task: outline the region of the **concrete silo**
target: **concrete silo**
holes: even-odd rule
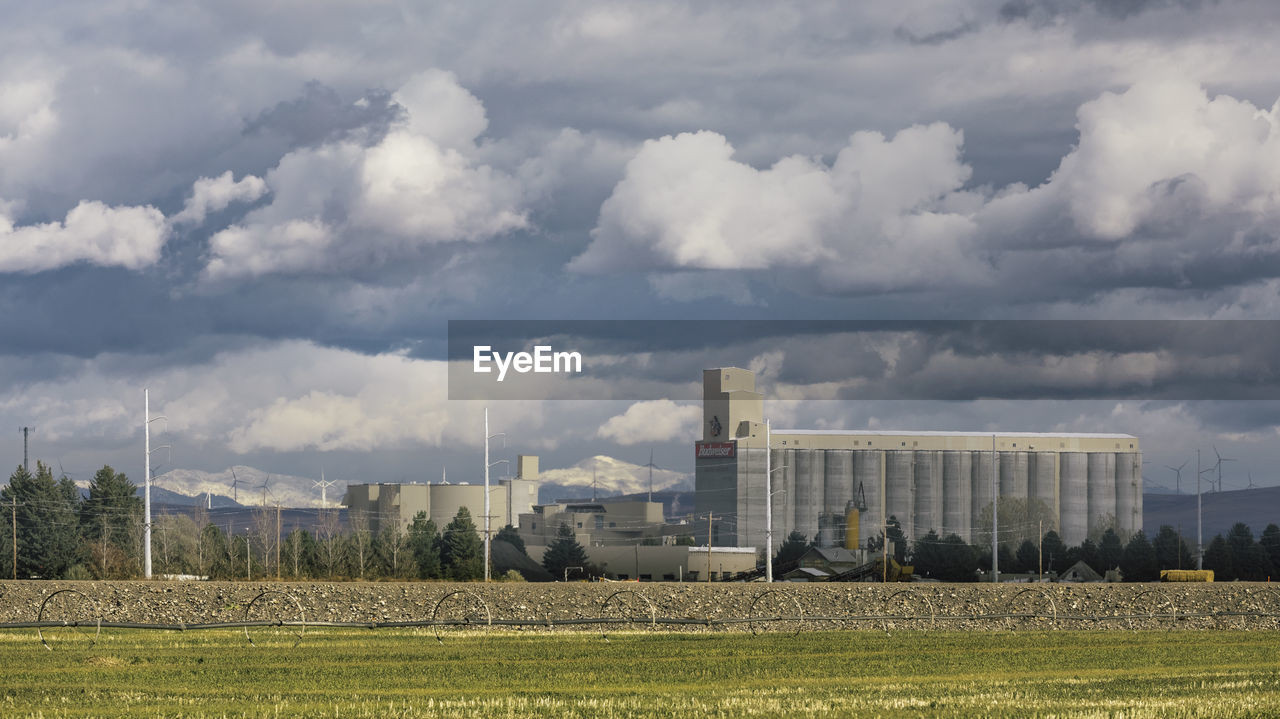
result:
[[[972,510],[972,478],[973,452],[951,450],[942,452],[943,458],[943,511],[941,532],[944,537],[954,533],[967,542],[971,541]]]

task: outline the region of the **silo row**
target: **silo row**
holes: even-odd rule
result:
[[[978,518],[989,511],[994,470],[1002,498],[1036,499],[1059,512],[1059,532],[1067,545],[1077,545],[1090,533],[1112,519],[1123,534],[1141,528],[1141,453],[1021,452],[914,450],[854,450],[778,449],[773,451],[773,524],[775,544],[780,544],[792,530],[811,538],[821,534],[823,542],[838,543],[843,539],[843,515],[850,502],[861,502],[867,507],[859,527],[859,545],[881,533],[881,473],[885,516],[897,517],[905,537],[918,538],[932,529],[943,535],[954,533],[971,542]],[[761,519],[763,498],[763,468],[750,475],[747,489]]]

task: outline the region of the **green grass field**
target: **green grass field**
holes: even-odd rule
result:
[[[898,632],[820,632],[791,635],[621,633],[604,642],[597,634],[497,633],[451,634],[441,646],[427,630],[310,629],[296,648],[280,629],[255,633],[256,647],[233,629],[183,633],[110,630],[91,648],[83,637],[63,630],[52,639],[57,651],[47,651],[29,630],[0,632],[0,717],[160,716],[521,717],[954,716],[1047,717],[1274,717],[1280,713],[1280,634],[1268,632]]]

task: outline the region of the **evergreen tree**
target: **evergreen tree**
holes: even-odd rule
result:
[[[1162,525],[1152,543],[1157,559],[1158,569],[1194,569],[1194,560],[1188,545],[1171,525]]]
[[[793,530],[779,548],[778,554],[774,557],[773,564],[776,570],[779,566],[789,564],[798,560],[808,549],[810,545],[803,534]]]
[[[1016,562],[1016,558],[1013,552],[1007,543],[1001,543],[998,545],[999,557],[999,566],[1006,572],[1015,567]]]
[[[1261,536],[1259,543],[1267,553],[1273,568],[1280,570],[1280,527],[1273,523],[1267,526]]]
[[[1231,581],[1237,578],[1234,562],[1230,546],[1220,533],[1210,543],[1206,549],[1203,560],[1203,568],[1214,571],[1214,581]]]
[[[503,541],[508,543],[517,548],[523,554],[527,555],[527,549],[524,541],[517,530],[511,525],[506,525],[499,531],[495,537],[495,541]]]
[[[419,511],[409,526],[409,548],[417,567],[417,576],[422,579],[437,579],[443,577],[440,554],[440,541],[435,523],[427,517],[425,512]]]
[[[542,563],[544,568],[554,577],[558,580],[564,579],[566,575],[566,570],[571,567],[580,567],[585,572],[591,573],[587,555],[584,548],[578,543],[574,534],[567,524],[561,523],[557,531],[557,536],[544,552]]]
[[[1060,536],[1056,531],[1051,530],[1043,536],[1041,550],[1043,557],[1045,571],[1054,574],[1064,571],[1068,568],[1067,559],[1067,548]]]
[[[1102,561],[1099,548],[1093,540],[1086,538],[1081,544],[1078,551],[1078,561],[1084,561],[1086,565],[1098,572],[1099,574],[1103,574]]]
[[[939,578],[945,581],[964,582],[971,582],[976,581],[978,565],[977,556],[973,549],[957,535],[953,533],[943,540],[945,563]]]
[[[1137,531],[1125,547],[1120,563],[1120,568],[1125,581],[1142,582],[1159,580],[1159,565],[1154,547],[1146,538],[1142,531]]]
[[[1002,575],[1016,570],[1016,557],[1014,553],[1006,543],[999,543],[999,568]],[[990,545],[980,545],[973,548],[979,567],[985,572],[990,572],[992,568],[992,558]]]
[[[1231,556],[1235,578],[1247,581],[1265,581],[1275,573],[1267,551],[1255,542],[1250,528],[1245,523],[1236,523],[1229,532],[1226,539]]]
[[[1124,547],[1117,533],[1112,528],[1108,528],[1102,535],[1098,550],[1098,560],[1101,567],[1093,567],[1104,575],[1105,572],[1118,567],[1123,554]]]
[[[1015,555],[1014,571],[1021,573],[1029,573],[1033,574],[1037,572],[1039,568],[1040,557],[1038,547],[1030,539],[1022,541]]]
[[[1247,581],[1268,581],[1276,575],[1276,571],[1265,548],[1256,542],[1248,547],[1243,557],[1237,559],[1237,571],[1240,579]]]
[[[76,563],[80,545],[78,510],[78,491],[69,479],[55,483],[50,468],[38,461],[35,476],[21,466],[10,476],[9,485],[0,491],[0,504],[10,504],[17,499],[16,514],[18,541],[17,577],[60,578]]]
[[[443,533],[440,546],[441,563],[446,578],[458,581],[472,581],[484,578],[484,569],[483,545],[467,507],[460,507],[458,512],[446,527]]]
[[[945,569],[947,561],[946,552],[941,539],[932,528],[925,536],[913,543],[912,562],[916,576],[940,578]]]
[[[94,476],[90,484],[88,495],[80,505],[79,518],[81,533],[85,541],[90,569],[97,578],[114,578],[135,576],[139,569],[139,553],[141,549],[131,541],[136,528],[143,522],[143,499],[137,496],[137,488],[125,474],[115,472],[109,465],[104,465]]]

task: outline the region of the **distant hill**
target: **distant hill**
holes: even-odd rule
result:
[[[1256,539],[1269,523],[1280,524],[1280,486],[1209,493],[1202,494],[1203,538],[1206,545],[1217,534],[1226,534],[1234,523],[1243,522],[1250,527]],[[1143,494],[1144,532],[1150,537],[1156,533],[1161,525],[1180,526],[1183,535],[1194,545],[1196,528],[1196,494],[1168,494],[1147,492]]]
[[[207,498],[202,494],[198,496],[191,496],[153,485],[151,493],[153,505],[161,504],[172,506],[195,506],[212,504],[212,509],[243,506],[233,501],[230,497],[214,494]],[[135,494],[140,497],[144,497],[144,489],[140,486]],[[82,490],[82,493],[87,495],[87,490]]]

